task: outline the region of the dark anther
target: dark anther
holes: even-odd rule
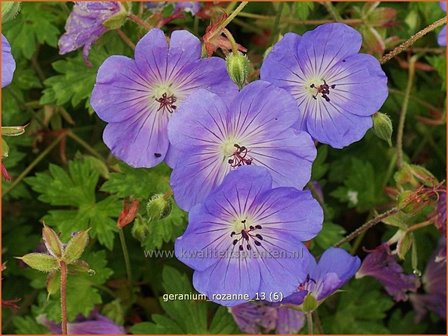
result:
[[[230,235],[230,237],[233,237],[236,233],[233,231],[232,231]]]
[[[239,247],[240,252],[241,251],[243,251],[243,246],[241,244]]]
[[[236,239],[233,241],[233,245],[236,245],[238,241],[238,239]]]
[[[262,226],[260,225],[256,225],[255,228],[258,229],[262,229]]]
[[[336,85],[335,84],[331,85],[328,85],[325,80],[323,80],[323,84],[316,86],[315,84],[311,84],[310,87],[316,89],[316,94],[311,96],[313,97],[316,101],[318,96],[320,93],[323,99],[324,97],[325,101],[330,102],[330,98],[328,96],[330,93],[330,88],[333,89],[335,89]]]
[[[252,226],[249,226],[250,230],[254,230],[254,226],[250,225]]]
[[[231,166],[233,168],[239,167],[243,165],[251,165],[253,159],[249,157],[248,156],[247,158],[248,150],[245,146],[241,146],[237,144],[233,144],[236,149],[232,155],[228,160],[228,162]]]
[[[162,109],[166,109],[169,113],[173,113],[175,109],[176,111],[177,106],[173,104],[175,103],[177,99],[174,95],[168,96],[167,93],[163,93],[161,97],[157,99],[155,99],[160,105],[158,109],[158,111]]]
[[[249,244],[245,247],[247,247],[247,250],[251,250],[251,246]]]
[[[256,240],[254,240],[255,245],[260,246],[261,244],[262,243]]]
[[[261,239],[259,240],[263,240],[263,238],[260,234],[256,234],[256,238]]]
[[[241,223],[245,224],[246,223],[246,219],[244,220],[242,220]]]
[[[161,153],[154,153],[154,156],[157,158],[161,157]]]
[[[242,237],[246,240],[248,241],[249,240],[249,236],[247,232],[244,230],[242,230],[241,233]]]

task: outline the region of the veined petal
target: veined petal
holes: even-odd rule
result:
[[[135,50],[135,61],[141,75],[149,82],[156,81],[160,83],[164,82],[167,76],[168,52],[168,47],[165,35],[160,29],[153,28],[137,43]]]
[[[99,68],[95,85],[90,100],[93,108],[100,118],[107,122],[118,122],[123,121],[137,114],[141,114],[148,111],[152,103],[150,99],[150,84],[141,77],[134,61],[128,57],[122,56],[110,56]]]
[[[340,62],[329,71],[326,76],[328,82],[335,86],[329,95],[331,103],[344,109],[344,113],[349,113],[361,116],[371,116],[379,110],[388,96],[387,82],[387,78],[380,65],[377,59],[370,55],[364,54],[357,54],[346,58],[344,62]],[[322,100],[315,102],[324,104],[329,103]]]
[[[297,188],[302,189],[310,179],[312,163],[316,157],[317,153],[314,143],[308,133],[291,129],[289,129],[272,137],[268,140],[258,137],[251,138],[247,145],[250,149],[249,153],[253,159],[253,164],[263,166],[269,169],[273,179],[273,184],[275,187],[280,186],[293,186]]]
[[[297,122],[298,114],[296,103],[292,97],[284,90],[264,81],[255,81],[244,87],[234,100],[229,108],[231,112],[230,127],[229,132],[242,141],[250,137],[260,136],[268,134],[275,134],[283,131]]]
[[[311,31],[305,33],[298,45],[297,53],[301,69],[308,75],[313,76],[319,75],[323,73],[340,61],[359,52],[362,42],[362,38],[359,32],[347,25],[339,23],[329,23],[319,26]]]
[[[438,36],[438,44],[441,46],[446,46],[447,42],[446,34],[447,28],[446,24],[439,33]]]
[[[201,55],[201,43],[199,39],[195,36],[189,32],[185,30],[178,30],[171,33],[169,52],[170,56],[176,54],[181,54],[181,61],[185,63],[194,61],[200,59]]]
[[[287,188],[283,187],[270,190],[263,195],[263,201],[252,208],[250,213],[254,220],[263,227],[263,234],[274,238],[278,233],[286,232],[293,239],[300,241],[305,241],[314,238],[321,229],[323,221],[323,211],[321,207],[308,190],[304,191],[300,191],[294,188]]]
[[[260,280],[260,273],[259,266],[256,259],[241,257],[224,258],[204,271],[196,271],[193,276],[193,285],[197,291],[206,295],[212,301],[225,306],[232,306],[249,301],[246,299],[219,299],[213,294],[230,295],[247,295],[251,300],[259,290]],[[232,246],[235,250],[235,246]]]
[[[168,140],[166,130],[168,119],[168,115],[159,113],[154,106],[152,110],[148,108],[138,113],[123,121],[115,123],[109,123],[104,130],[103,140],[114,155],[128,164],[133,167],[152,167],[160,163],[164,158],[168,150]]]

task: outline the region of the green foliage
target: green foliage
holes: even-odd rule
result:
[[[5,30],[6,36],[9,40],[12,46],[13,54],[17,55],[21,54],[29,60],[38,48],[38,44],[47,44],[53,47],[57,47],[58,38],[61,34],[58,25],[59,17],[52,11],[48,10],[48,4],[43,3],[39,4],[23,2],[20,14],[13,20],[5,24]]]
[[[68,171],[56,165],[51,164],[49,167],[49,173],[37,173],[35,177],[26,178],[26,182],[32,187],[32,189],[40,194],[39,200],[54,206],[65,206],[70,208],[62,210],[50,210],[48,214],[43,219],[45,223],[57,229],[62,235],[63,239],[67,240],[73,232],[91,228],[91,235],[108,248],[112,249],[114,238],[114,232],[117,231],[115,218],[117,217],[121,209],[121,204],[116,197],[112,196],[107,197],[98,201],[95,192],[99,178],[99,175],[97,171],[88,160],[76,160],[69,162]]]
[[[16,316],[13,318],[13,322],[16,334],[21,334],[25,335],[34,334],[38,334],[40,335],[48,333],[48,329],[42,325],[39,324],[34,318],[27,316]]]
[[[338,302],[334,309],[334,313],[326,315],[326,319],[322,321],[326,333],[347,334],[351,333],[362,334],[374,334],[389,333],[388,329],[384,326],[382,321],[385,319],[387,312],[393,305],[393,300],[382,291],[374,280],[370,278],[363,278],[352,282],[348,285],[344,287],[344,291],[340,294],[336,294],[339,298]]]
[[[371,163],[367,161],[363,161],[356,158],[351,158],[348,175],[344,182],[344,185],[338,188],[329,194],[342,202],[347,203],[349,207],[355,207],[360,211],[364,211],[380,203],[384,200],[384,195],[381,188],[381,181],[375,172]]]
[[[163,334],[204,334],[227,333],[236,333],[237,329],[229,313],[222,307],[218,309],[209,327],[208,328],[207,315],[208,303],[203,301],[175,300],[164,301],[160,299],[160,303],[166,314],[167,315],[152,315],[153,322],[146,322],[135,325],[131,329],[132,334],[150,334],[154,333]],[[195,293],[190,283],[189,278],[172,267],[166,266],[163,270],[162,276],[163,280],[163,284],[166,294],[191,294]]]

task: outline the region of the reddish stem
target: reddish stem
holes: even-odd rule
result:
[[[152,28],[152,26],[150,24],[143,20],[139,17],[133,14],[129,14],[128,17],[129,19],[139,25],[148,30]]]
[[[67,275],[67,266],[64,261],[60,261],[61,281],[60,291],[61,295],[61,310],[62,328],[62,332],[63,336],[68,334],[67,321],[67,312],[66,297]]]

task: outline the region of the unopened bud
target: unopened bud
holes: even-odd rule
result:
[[[22,261],[30,267],[37,270],[44,272],[50,272],[59,269],[59,264],[58,260],[54,257],[50,255],[41,253],[31,253],[23,256],[16,258]]]
[[[89,229],[85,231],[81,231],[75,234],[75,235],[68,243],[66,247],[63,255],[63,259],[67,264],[71,264],[75,262],[80,258],[86,247],[89,239],[88,233]]]
[[[228,73],[231,79],[241,88],[243,87],[246,82],[249,70],[250,62],[246,56],[240,52],[235,53],[230,53],[226,58],[226,64]]]
[[[421,185],[432,187],[437,185],[438,183],[437,179],[426,169],[421,166],[410,164],[404,163],[402,167],[394,176],[395,181],[399,186],[415,188]]]
[[[310,293],[308,294],[307,294],[303,302],[302,307],[303,312],[307,313],[308,312],[312,312],[318,307],[318,303],[315,297]]]
[[[146,209],[147,215],[150,220],[157,220],[162,219],[166,217],[171,213],[172,207],[172,203],[171,199],[162,194],[156,194],[151,198],[147,204]]]
[[[50,228],[48,226],[44,225],[42,232],[42,236],[46,247],[49,253],[58,259],[62,257],[63,253],[63,245],[55,231],[54,231]]]
[[[4,158],[8,157],[9,153],[9,147],[6,141],[2,138],[2,158]]]
[[[120,6],[120,11],[113,15],[103,22],[103,25],[107,28],[112,30],[113,29],[119,29],[125,22],[129,13],[129,5],[125,3],[118,3]]]
[[[375,135],[384,140],[390,145],[388,146],[392,146],[391,137],[392,137],[393,129],[392,123],[389,117],[385,114],[378,112],[373,115],[373,127]]]
[[[15,17],[18,13],[20,9],[20,2],[18,1],[5,1],[4,3],[3,1],[1,5],[2,23],[5,23],[15,18]]]
[[[132,236],[136,239],[141,242],[145,241],[148,235],[149,231],[149,227],[145,220],[140,216],[138,216],[135,220],[131,230]]]

